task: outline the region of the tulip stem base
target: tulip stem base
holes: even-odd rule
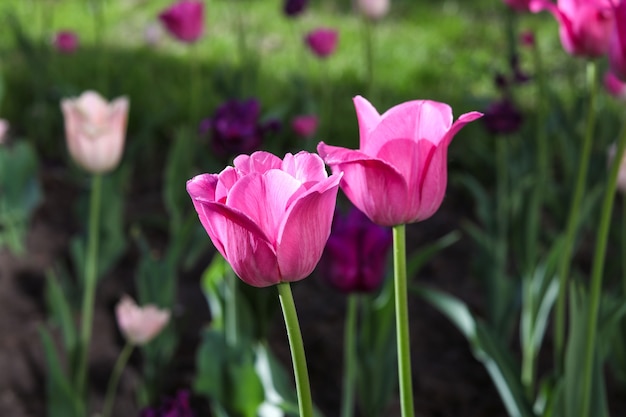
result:
[[[103,409],[101,417],[110,417],[119,380],[124,369],[134,349],[134,344],[127,342],[116,362],[108,383]]]
[[[344,364],[343,387],[342,410],[341,417],[352,417],[354,412],[356,366],[356,349],[355,342],[357,327],[357,321],[359,298],[359,294],[352,294],[347,297],[347,308],[344,335]]]
[[[305,354],[299,323],[290,285],[287,281],[277,284],[277,285],[288,337],[290,346],[298,399],[300,417],[313,417],[313,406]]]
[[[405,225],[398,225],[393,227],[393,247],[394,269],[394,280],[395,302],[396,322],[398,365],[398,370],[401,407],[402,417],[414,417],[414,412],[411,365],[409,323],[407,292],[406,244],[406,238]]]

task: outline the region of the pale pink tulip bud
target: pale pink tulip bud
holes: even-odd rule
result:
[[[120,97],[109,103],[97,93],[92,91],[87,91],[77,98],[62,100],[61,106],[65,121],[66,138],[69,152],[75,162],[90,173],[104,173],[113,170],[120,162],[124,146],[129,105],[127,97]]]
[[[622,193],[626,193],[626,152],[622,158],[619,169],[617,181],[617,190]],[[615,143],[609,147],[608,154],[608,162],[609,168],[613,162],[616,155],[617,147]]]
[[[356,4],[358,11],[366,17],[373,20],[377,20],[383,17],[388,13],[390,6],[390,0],[357,0]]]
[[[9,124],[6,120],[2,119],[0,119],[0,144],[2,144],[6,142],[7,133],[9,129]]]
[[[116,317],[118,325],[120,329],[127,341],[135,345],[144,345],[150,341],[158,335],[168,323],[170,318],[170,312],[165,309],[160,309],[154,305],[150,304],[140,308],[131,297],[125,295],[116,306]]]
[[[291,127],[295,134],[301,137],[306,138],[310,138],[316,133],[318,125],[318,117],[315,115],[299,115],[292,119]]]

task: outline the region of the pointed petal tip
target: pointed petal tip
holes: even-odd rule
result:
[[[480,112],[475,111],[471,111],[473,112],[466,113],[460,116],[458,120],[459,121],[466,123],[476,120],[484,116],[484,114]]]

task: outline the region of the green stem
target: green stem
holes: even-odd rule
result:
[[[534,348],[534,341],[532,337],[532,326],[533,328],[532,318],[533,312],[535,308],[534,304],[535,300],[532,293],[532,276],[526,276],[523,282],[523,295],[522,328],[522,362],[521,379],[528,399],[533,399],[534,389],[536,352]]]
[[[197,44],[192,44],[189,48],[189,89],[190,87],[189,95],[189,117],[192,123],[195,124],[199,121],[199,113],[198,108],[200,92],[200,76],[198,52]]]
[[[282,282],[277,284],[281,306],[282,308],[290,346],[296,386],[299,408],[299,417],[313,417],[313,406],[305,354],[303,343],[296,310],[289,282]]]
[[[534,64],[537,81],[537,103],[536,138],[537,174],[535,178],[535,185],[531,199],[528,226],[528,233],[526,243],[526,271],[531,277],[534,273],[535,264],[538,250],[541,218],[541,210],[543,203],[545,190],[549,180],[549,153],[548,142],[546,132],[546,121],[548,112],[546,96],[546,86],[545,79],[539,46],[535,45],[533,48]]]
[[[590,408],[592,384],[592,377],[598,322],[597,324],[602,287],[603,273],[609,232],[616,189],[617,179],[626,144],[626,126],[625,124],[619,140],[615,157],[612,164],[608,184],[606,189],[601,212],[600,224],[598,229],[592,271],[590,289],[590,304],[585,352],[583,381],[582,417],[590,416]]]
[[[80,392],[86,393],[87,371],[87,363],[88,359],[94,309],[97,278],[97,261],[99,237],[99,222],[101,202],[102,176],[98,174],[94,174],[92,181],[92,188],[91,192],[88,237],[87,257],[85,261],[85,268],[83,296],[81,320],[80,347],[80,353],[75,389]]]
[[[406,244],[405,229],[405,225],[398,225],[393,227],[394,284],[397,338],[398,370],[401,407],[402,417],[413,417],[414,413],[410,347],[409,320],[407,294]]]
[[[356,325],[358,309],[358,304],[359,298],[358,294],[350,294],[347,299],[347,309],[344,333],[344,364],[342,408],[341,417],[352,417],[354,413],[355,387],[356,373],[356,348],[355,344],[356,332]]]
[[[363,17],[364,35],[364,39],[365,43],[364,47],[365,53],[366,86],[365,90],[368,98],[371,102],[375,101],[373,96],[374,78],[374,71],[373,48],[373,37],[372,22],[367,17]]]
[[[621,248],[622,252],[620,253],[625,253],[626,249],[626,193],[622,192],[622,207],[621,226],[622,224],[621,231]],[[622,266],[622,275],[623,295],[626,296],[626,256],[621,256]]]
[[[556,309],[555,338],[555,347],[554,356],[558,374],[563,368],[565,329],[565,308],[569,274],[574,247],[576,231],[579,221],[580,208],[584,192],[592,145],[595,122],[597,81],[595,61],[588,61],[587,72],[589,88],[589,105],[586,132],[578,166],[578,172],[573,199],[570,208],[567,224],[563,250],[558,267],[559,287]]]
[[[134,348],[134,345],[129,342],[127,342],[119,356],[116,362],[108,384],[101,417],[110,417],[118,384],[122,373],[131,355]]]

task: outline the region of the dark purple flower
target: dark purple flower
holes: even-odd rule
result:
[[[488,131],[493,134],[507,134],[516,132],[520,127],[523,121],[523,117],[521,113],[517,108],[513,102],[506,98],[499,101],[494,102],[490,104],[484,113],[483,121]]]
[[[249,153],[259,149],[265,134],[269,131],[277,131],[280,127],[278,121],[272,120],[265,123],[260,123],[260,103],[255,99],[249,99],[244,101],[230,100],[221,105],[215,112],[212,118],[205,119],[200,122],[199,131],[200,135],[210,134],[215,151],[221,156],[228,156],[245,153]]]
[[[337,212],[333,221],[331,233],[325,248],[322,264],[323,273],[330,284],[342,292],[368,292],[376,290],[384,280],[385,274],[386,259],[392,243],[391,229],[374,224],[365,214],[353,207],[346,216]]]
[[[308,4],[308,0],[285,0],[283,8],[285,14],[290,17],[295,17],[299,15],[304,12]]]
[[[168,397],[165,399],[160,407],[150,407],[143,409],[140,413],[139,417],[195,417],[190,405],[190,393],[185,390],[179,390],[174,397]]]

